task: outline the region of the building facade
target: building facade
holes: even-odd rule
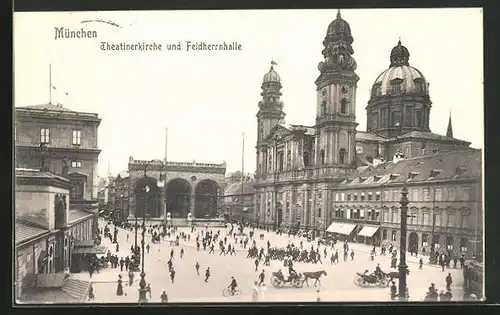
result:
[[[26,169],[17,169],[15,176],[16,180],[15,191],[15,252],[16,298],[28,297],[35,292],[39,284],[39,276],[58,274],[71,271],[74,264],[78,260],[77,253],[78,242],[89,240],[93,243],[93,213],[80,210],[69,210],[69,204],[72,185],[68,179],[50,172],[42,172],[38,170]]]
[[[15,140],[16,150],[15,163],[16,167],[32,169],[38,169],[42,167],[44,171],[51,172],[69,179],[72,186],[70,191],[71,209],[91,209],[95,214],[94,230],[97,228],[98,201],[97,196],[97,168],[100,151],[98,147],[98,130],[101,120],[96,113],[77,112],[66,108],[59,104],[45,104],[15,108]]]
[[[159,160],[135,160],[130,156],[128,170],[129,177],[128,182],[129,188],[128,207],[130,216],[137,216],[142,217],[147,207],[146,215],[152,218],[164,218],[166,214],[170,212],[172,218],[186,218],[189,212],[195,218],[213,218],[217,216],[219,206],[218,201],[223,194],[224,178],[226,171],[226,163],[221,164],[192,162],[176,162],[168,161],[164,163]],[[160,181],[165,182],[163,187],[157,186]],[[151,190],[145,195],[146,185]]]
[[[322,53],[325,59],[318,64],[320,74],[316,81],[316,123],[312,126],[289,124],[285,122],[284,104],[281,100],[282,81],[273,64],[263,78],[261,99],[258,104],[257,127],[255,201],[256,207],[256,220],[268,226],[309,229],[323,233],[335,220],[335,204],[338,191],[346,194],[345,181],[360,174],[365,170],[392,161],[394,156],[401,159],[425,158],[470,150],[470,143],[453,138],[451,117],[446,135],[433,134],[429,127],[431,104],[428,82],[421,72],[409,64],[409,50],[399,42],[390,52],[390,66],[375,79],[366,110],[368,119],[366,132],[357,131],[355,112],[357,83],[359,78],[356,72],[357,65],[354,59],[353,38],[350,26],[341,16],[339,11],[335,20],[328,26]],[[371,222],[385,222],[386,228],[381,230],[380,239],[387,234],[390,239],[397,228],[396,222],[381,221],[383,211],[379,209],[356,219]],[[382,182],[374,181],[372,201],[379,201],[383,198],[381,186]],[[444,237],[453,231],[462,233],[461,227],[448,228],[441,225],[439,234]],[[466,167],[454,159],[446,161],[452,169]],[[413,170],[414,165],[401,163],[409,168],[399,173],[405,176]],[[415,209],[424,209],[421,213],[435,213],[416,203]],[[480,210],[478,205],[465,207],[472,212]],[[473,172],[481,172],[481,165],[473,164]],[[430,235],[420,232],[418,243]],[[459,220],[461,210],[456,210],[455,219]],[[447,205],[441,205],[445,218]],[[457,248],[457,239],[453,238],[453,246]],[[469,230],[464,233],[470,238]],[[427,204],[429,209],[436,208]],[[402,185],[393,190],[401,189]]]

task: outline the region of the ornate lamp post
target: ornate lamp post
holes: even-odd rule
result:
[[[406,255],[406,241],[407,229],[408,205],[409,201],[407,197],[408,193],[406,186],[404,186],[401,192],[401,198],[400,202],[401,206],[401,212],[400,235],[400,262],[398,267],[399,271],[399,300],[407,300],[406,291],[406,278],[407,274]]]

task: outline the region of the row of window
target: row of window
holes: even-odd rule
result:
[[[391,82],[391,85],[389,90],[389,94],[397,94],[402,93],[402,82],[400,81],[394,81],[396,82]],[[372,88],[372,96],[374,97],[382,95],[381,84],[378,84]],[[420,81],[416,81],[415,84],[415,92],[420,93],[424,91],[424,83]]]
[[[413,111],[410,108],[405,111],[404,121],[405,119],[404,126],[424,127],[424,123],[422,114],[421,110],[417,110]],[[378,113],[374,112],[369,115],[369,119],[372,129],[388,127],[387,114],[387,109],[382,109],[380,113],[380,120]],[[390,127],[396,127],[400,126],[401,122],[401,116],[402,116],[400,111],[392,111],[390,117]]]
[[[426,247],[431,245],[430,242],[430,235],[426,234],[422,234],[421,241],[419,245]],[[453,250],[453,246],[454,240],[453,236],[447,236],[445,240],[445,245],[447,250]],[[467,238],[462,237],[460,240],[460,249],[463,253],[467,251],[467,247],[469,242]],[[440,245],[440,235],[434,233],[433,240],[436,249],[439,249]],[[391,235],[391,241],[398,241],[397,231],[392,230]],[[382,240],[388,240],[388,234],[386,229],[382,229]]]
[[[432,214],[425,212],[420,213],[414,212],[415,213],[410,212],[407,220],[408,224],[413,225],[435,226],[440,227],[458,228],[462,228],[466,229],[469,228],[470,218],[470,214],[466,212],[462,212],[460,216],[460,222],[457,222],[455,213],[451,212],[447,212],[446,217],[443,212],[437,211]],[[391,217],[389,217],[389,211],[382,211],[382,222],[387,222],[398,223],[401,221],[399,211],[394,211],[393,209]]]
[[[50,129],[46,128],[41,128],[40,131],[40,142],[44,144],[49,144],[50,142]],[[81,145],[81,130],[72,130],[72,145]]]
[[[340,113],[344,115],[348,114],[348,103],[347,99],[343,98],[340,102]],[[320,116],[327,114],[327,102],[324,100],[323,100],[320,107]]]
[[[427,188],[411,188],[408,192],[408,197],[409,201],[470,201],[470,187],[462,187],[458,188],[460,198],[457,199],[456,192],[456,188],[452,187],[453,188],[435,188],[431,189]],[[401,198],[401,190],[384,190],[382,195],[380,191],[376,191],[374,195],[373,192],[364,193],[366,192],[356,193],[336,193],[335,201],[381,201],[379,200],[388,201],[399,201]]]

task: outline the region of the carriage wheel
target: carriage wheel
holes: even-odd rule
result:
[[[354,280],[354,282],[357,286],[362,287],[364,286],[364,282],[362,277],[358,276],[356,276]]]
[[[301,279],[295,279],[293,285],[297,288],[302,288],[303,286],[303,284],[305,280]]]
[[[271,279],[271,283],[274,287],[279,288],[283,286],[285,284],[276,277],[272,277]]]
[[[384,279],[378,279],[376,283],[377,286],[382,287],[386,287],[387,285],[387,281]]]

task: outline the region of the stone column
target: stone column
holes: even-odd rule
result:
[[[192,191],[190,196],[186,198],[189,198],[189,211],[187,212],[191,212],[193,218],[197,217],[196,216],[195,214],[196,196],[194,191]],[[186,219],[188,213],[186,213],[186,210],[184,210],[182,216],[183,219]],[[183,208],[186,209],[186,207]]]

